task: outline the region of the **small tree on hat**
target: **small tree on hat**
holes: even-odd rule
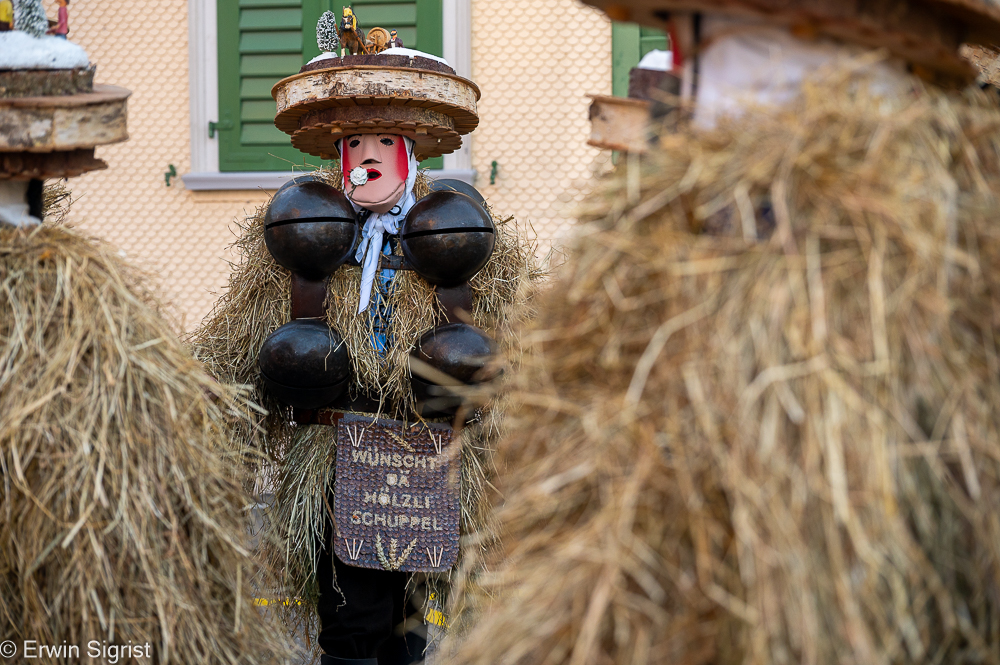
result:
[[[41,0],[14,0],[14,9],[15,19],[14,23],[15,29],[25,32],[33,36],[38,37],[44,36],[48,29],[48,21]]]

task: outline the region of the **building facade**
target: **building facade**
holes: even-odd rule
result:
[[[129,141],[97,151],[110,167],[74,180],[70,224],[115,243],[132,261],[151,274],[160,295],[183,329],[191,330],[209,310],[227,275],[235,220],[252,213],[290,174],[320,165],[319,159],[295,152],[270,122],[275,106],[268,93],[273,82],[294,71],[316,53],[314,25],[323,10],[341,11],[335,0],[77,0],[70,5],[70,39],[82,45],[98,68],[96,81],[129,87]],[[480,124],[460,152],[423,166],[473,182],[499,213],[512,214],[536,231],[544,246],[559,243],[572,226],[573,208],[594,172],[610,158],[585,144],[589,133],[587,94],[611,94],[614,74],[620,79],[624,59],[635,61],[639,54],[619,54],[636,40],[616,37],[618,57],[613,58],[612,25],[597,11],[571,0],[355,0],[353,5],[363,27],[397,28],[405,44],[445,56],[461,75],[469,76],[481,87]]]

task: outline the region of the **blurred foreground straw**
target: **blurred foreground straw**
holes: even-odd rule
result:
[[[465,569],[465,616],[450,662],[467,665],[552,664],[1000,663],[1000,362],[997,355],[1000,326],[1000,110],[984,93],[946,94],[913,81],[917,94],[891,103],[874,97],[844,73],[805,85],[801,100],[780,111],[751,113],[707,133],[666,133],[636,171],[625,165],[591,197],[582,233],[554,288],[537,302],[540,314],[523,338],[530,348],[516,382],[509,432],[498,446],[503,552]]]

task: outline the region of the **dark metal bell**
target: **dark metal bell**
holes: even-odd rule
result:
[[[440,191],[431,193],[419,200],[407,214],[400,233],[403,254],[418,274],[432,284],[448,288],[457,286],[467,281],[484,267],[492,254],[495,244],[494,226],[491,218],[483,207],[467,195],[453,191]]]
[[[332,274],[349,256],[357,240],[359,232],[354,210],[343,193],[331,186],[319,181],[305,181],[283,186],[272,199],[265,216],[265,243],[270,253],[280,265],[312,281],[319,281]]]
[[[485,203],[485,200],[481,193],[473,186],[461,180],[448,178],[442,179],[429,179],[429,188],[430,192],[446,191],[452,191],[465,194],[481,205]]]
[[[277,190],[276,194],[277,194],[290,187],[308,182],[320,182],[325,184],[327,182],[316,172],[309,172],[305,173],[299,173],[294,175]]]
[[[496,353],[496,344],[486,333],[472,325],[461,323],[449,323],[432,329],[420,337],[411,356],[422,361],[437,370],[467,385],[474,385],[491,379],[486,366]],[[411,372],[411,383],[421,415],[428,416],[436,414],[454,415],[462,404],[463,398],[447,387],[428,378],[419,376],[417,372]]]
[[[298,319],[285,324],[272,333],[263,344],[258,357],[258,363],[266,386],[271,395],[283,404],[302,409],[315,409],[328,405],[345,392],[350,379],[350,361],[347,347],[339,334],[323,321],[312,319]]]

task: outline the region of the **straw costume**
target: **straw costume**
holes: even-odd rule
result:
[[[61,662],[256,663],[286,662],[293,654],[282,626],[253,607],[254,585],[271,585],[250,554],[244,512],[251,500],[239,481],[243,465],[224,435],[230,422],[249,421],[250,406],[239,392],[215,382],[177,337],[138,271],[123,261],[115,248],[59,225],[67,211],[68,192],[59,186],[43,189],[43,178],[64,178],[105,166],[94,155],[95,146],[126,140],[126,89],[92,84],[94,70],[80,46],[45,35],[41,3],[18,2],[19,26],[32,27],[31,16],[41,16],[38,35],[18,30],[0,33],[0,268],[0,636],[4,658]]]
[[[292,135],[292,144],[310,154],[340,158],[340,168],[304,176],[283,187],[246,225],[236,247],[243,255],[220,302],[195,337],[201,355],[222,381],[251,384],[268,411],[259,428],[233,434],[271,456],[274,497],[268,520],[283,543],[268,554],[285,572],[291,612],[318,610],[323,663],[375,663],[377,652],[395,625],[412,573],[419,573],[428,585],[427,615],[440,627],[451,572],[457,562],[459,534],[484,531],[488,517],[483,497],[492,473],[492,442],[499,424],[498,404],[475,399],[493,374],[488,361],[507,343],[506,330],[526,313],[527,285],[538,276],[532,249],[511,220],[490,215],[477,191],[462,182],[436,182],[417,172],[417,161],[453,151],[478,122],[475,105],[479,90],[438,58],[403,48],[340,58],[329,53],[273,87],[278,109],[275,125]],[[327,16],[320,23],[320,44],[333,51]]]
[[[462,599],[470,617],[448,663],[477,664],[979,663],[996,661],[1000,641],[995,622],[1000,603],[995,505],[1000,491],[1000,362],[1000,239],[996,227],[996,194],[1000,189],[1000,116],[995,101],[974,87],[948,91],[914,76],[912,62],[878,34],[855,40],[846,30],[826,40],[821,21],[795,35],[772,16],[753,13],[774,5],[805,21],[821,3],[732,3],[652,2],[645,5],[672,17],[675,46],[685,40],[688,111],[676,132],[660,135],[643,158],[631,157],[594,192],[582,214],[588,224],[554,288],[541,296],[512,398],[507,434],[499,445],[502,550]],[[934,18],[938,34],[950,33],[956,51],[969,25],[997,32],[996,13],[988,3],[890,3]],[[751,58],[761,34],[772,44],[746,88],[734,77],[713,79]],[[831,55],[794,78],[784,55],[801,64],[822,49]],[[889,53],[858,48],[866,40],[890,46]],[[948,77],[961,70],[946,58]],[[777,96],[768,82],[787,86]]]

